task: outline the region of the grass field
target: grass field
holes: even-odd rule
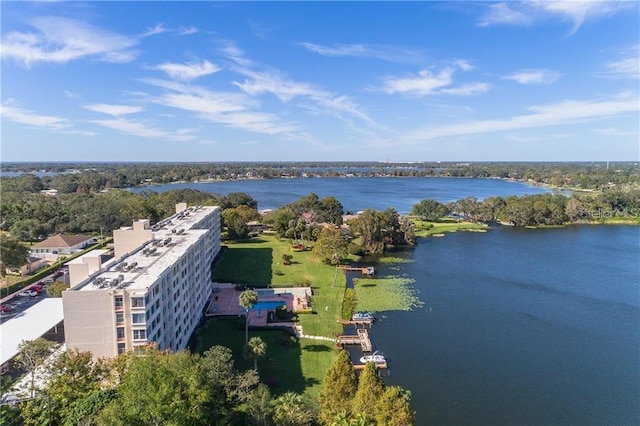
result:
[[[342,327],[338,322],[346,280],[343,272],[314,258],[311,250],[292,251],[290,240],[278,240],[274,235],[262,235],[247,242],[229,244],[214,268],[213,279],[219,282],[241,283],[257,287],[287,287],[299,285],[312,287],[314,294],[312,298],[313,314],[300,314],[298,324],[302,326],[305,335],[333,337],[342,331]],[[274,385],[273,392],[278,393],[291,390],[305,394],[313,398],[317,397],[325,374],[337,353],[332,342],[300,338],[299,345],[292,347],[284,346],[283,342],[289,339],[289,335],[280,331],[261,331],[250,331],[250,336],[261,336],[267,344],[267,355],[258,361],[260,375],[265,382]],[[198,331],[198,353],[214,345],[228,346],[232,351],[238,368],[252,368],[252,361],[243,359],[244,331],[236,327],[237,319],[210,319]],[[293,255],[292,265],[284,265],[281,258],[284,254]]]
[[[289,344],[293,338],[290,334],[275,329],[271,330],[250,331],[250,337],[257,336],[261,337],[266,343],[266,353],[264,357],[258,359],[258,370],[263,382],[270,385],[272,393],[276,395],[290,390],[316,399],[321,389],[321,383],[336,354],[334,346],[329,342],[306,339],[300,339],[299,343],[293,345]],[[225,346],[231,349],[233,353],[236,367],[241,370],[253,368],[253,360],[243,358],[244,336],[244,329],[238,325],[238,318],[214,318],[209,320],[197,331],[198,341],[196,351],[200,353],[215,345]]]
[[[463,231],[484,232],[488,229],[488,225],[469,222],[458,222],[452,219],[444,219],[439,222],[431,222],[423,221],[414,217],[412,220],[415,226],[416,236],[421,237],[438,236],[442,236],[443,233],[452,232]]]

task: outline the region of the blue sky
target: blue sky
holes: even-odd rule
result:
[[[1,2],[1,71],[2,161],[565,161],[639,160],[640,2],[230,2]]]

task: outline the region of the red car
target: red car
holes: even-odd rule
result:
[[[41,293],[44,289],[42,285],[36,284],[38,285],[35,285],[30,288],[32,291],[36,291],[37,293]]]
[[[8,306],[2,305],[0,305],[0,312],[5,313],[10,312],[11,310]]]

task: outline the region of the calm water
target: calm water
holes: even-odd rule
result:
[[[136,192],[147,190],[162,192],[169,190],[189,188],[222,195],[234,192],[244,192],[252,196],[258,203],[258,209],[273,209],[296,200],[313,192],[321,198],[328,196],[334,196],[343,204],[345,211],[359,211],[369,208],[380,210],[392,207],[402,214],[408,214],[413,206],[421,200],[427,198],[435,199],[441,202],[451,202],[471,195],[481,200],[490,196],[499,196],[533,194],[547,192],[547,189],[523,183],[491,179],[457,178],[386,178],[382,177],[362,178],[326,178],[251,180],[172,184],[129,189]]]
[[[547,425],[638,425],[640,417],[640,228],[628,226],[586,226],[563,229],[533,230],[495,229],[486,234],[472,233],[449,234],[445,238],[422,240],[415,249],[401,254],[415,262],[401,265],[400,272],[416,280],[415,286],[426,306],[409,312],[385,312],[372,329],[374,342],[390,360],[391,374],[386,383],[402,385],[412,391],[412,403],[418,410],[418,424]],[[398,275],[398,270],[388,270],[389,265],[378,265],[377,272]]]
[[[413,263],[377,266],[378,274],[406,275],[416,280],[415,287],[426,306],[409,312],[384,312],[372,330],[373,342],[390,360],[391,374],[385,381],[412,390],[412,405],[418,410],[418,424],[521,425],[640,425],[640,226],[585,226],[544,230],[520,230],[498,227],[487,233],[461,233],[421,240],[414,249],[393,254],[413,259]],[[198,189],[218,194],[245,192],[257,199],[260,209],[275,208],[313,192],[322,197],[333,195],[349,210],[394,208],[404,214],[423,197],[447,202],[473,195],[479,199],[494,195],[519,195],[545,192],[540,188],[520,183],[480,179],[414,178],[335,178],[319,179],[256,180],[172,185],[144,188],[159,191],[182,188]]]

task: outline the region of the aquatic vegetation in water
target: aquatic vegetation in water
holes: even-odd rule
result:
[[[381,256],[377,261],[377,263],[381,264],[385,264],[406,263],[412,263],[416,261],[414,259],[398,257],[390,256]]]
[[[358,310],[363,310],[377,312],[394,310],[407,311],[415,308],[424,306],[424,302],[419,299],[417,295],[418,292],[412,287],[416,280],[409,278],[405,278],[397,276],[387,276],[376,278],[360,278],[354,279],[354,283],[356,292]]]

